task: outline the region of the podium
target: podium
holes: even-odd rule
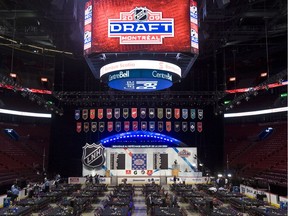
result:
[[[173,164],[172,167],[172,176],[174,176],[178,177],[179,176],[180,166],[177,164]]]
[[[106,177],[110,177],[110,170],[106,170],[105,173],[105,175]]]

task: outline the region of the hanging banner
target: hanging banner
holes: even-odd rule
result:
[[[130,129],[130,122],[128,121],[124,121],[124,129],[127,133]]]
[[[127,119],[129,115],[129,109],[127,108],[123,108],[123,118]]]
[[[171,108],[166,108],[166,117],[167,119],[171,119],[172,115],[172,111]]]
[[[111,108],[107,108],[106,111],[106,115],[107,119],[111,119],[112,117],[112,109]]]
[[[87,109],[83,109],[82,112],[82,118],[83,120],[87,120],[88,118],[88,110]]]
[[[102,119],[103,117],[103,109],[98,109],[98,119]]]
[[[175,132],[179,132],[180,130],[180,122],[174,122],[174,130]]]
[[[188,109],[182,109],[182,117],[183,119],[187,119],[188,117]]]
[[[79,120],[80,118],[80,110],[75,110],[75,120]]]
[[[133,124],[133,131],[137,131],[138,129],[138,121],[133,121],[132,126]]]
[[[155,129],[155,121],[150,121],[149,124],[149,129],[152,133]]]
[[[122,122],[119,121],[115,122],[115,128],[116,132],[120,132],[121,130],[121,123]]]
[[[198,119],[202,120],[203,118],[203,109],[198,109]]]
[[[158,124],[158,131],[161,132],[163,131],[163,121],[159,121]]]
[[[197,122],[197,128],[198,132],[202,132],[203,128],[202,126],[202,122]]]
[[[153,119],[155,116],[155,109],[153,108],[149,108],[149,118]]]
[[[96,132],[97,130],[97,122],[91,122],[91,130],[92,132]]]
[[[166,131],[169,132],[171,131],[171,121],[167,121],[166,124]]]
[[[114,111],[114,115],[115,119],[119,119],[121,114],[120,113],[120,108],[115,108]]]
[[[113,122],[112,121],[108,121],[107,126],[107,128],[108,132],[112,132],[113,130]]]
[[[146,131],[147,129],[147,122],[145,121],[141,121],[141,129],[142,131]]]
[[[164,118],[163,117],[163,108],[157,108],[157,117],[160,119]]]
[[[102,132],[105,130],[105,122],[99,122],[99,131]]]
[[[190,109],[190,115],[191,119],[195,119],[196,117],[196,110],[194,109]]]
[[[179,108],[175,108],[174,111],[174,117],[175,119],[179,119],[180,117],[180,109]]]
[[[82,129],[82,125],[81,122],[77,122],[76,126],[76,130],[79,134],[80,133]]]
[[[146,108],[141,108],[140,111],[140,116],[142,119],[146,118]]]
[[[190,122],[190,131],[193,132],[195,131],[195,122]]]
[[[91,120],[95,119],[95,109],[90,109],[90,118]]]
[[[131,108],[131,115],[133,119],[137,118],[137,108]]]
[[[187,122],[182,122],[182,131],[185,132],[189,129],[188,128]]]
[[[89,122],[84,122],[84,129],[83,129],[86,134],[89,130]]]

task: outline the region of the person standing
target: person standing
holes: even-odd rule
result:
[[[49,181],[45,176],[44,181],[44,191],[45,193],[50,191],[50,182]]]

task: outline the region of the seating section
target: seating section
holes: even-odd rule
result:
[[[226,153],[229,158],[229,166],[233,169],[240,175],[244,177],[253,177],[270,179],[271,183],[282,184],[287,181],[287,126],[285,122],[281,123],[277,123],[261,125],[259,124],[248,124],[244,126],[230,125],[226,126],[225,147]],[[267,138],[263,140],[255,139],[257,134],[258,134],[267,127],[272,127],[274,130],[272,134]]]
[[[37,175],[37,171],[41,172],[43,164],[43,154],[44,148],[46,151],[45,153],[47,157],[48,153],[50,130],[50,126],[45,124],[41,125],[30,125],[24,124],[20,125],[12,124],[1,124],[0,127],[1,132],[0,133],[0,186],[5,185],[11,184],[17,179],[23,178],[32,181],[36,180],[41,176]],[[5,128],[9,128],[13,129],[17,132],[19,136],[19,140],[13,140],[3,132]]]

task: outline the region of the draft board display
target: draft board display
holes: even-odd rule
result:
[[[189,147],[185,148],[181,147],[177,148],[173,148],[104,148],[104,154],[106,159],[104,164],[100,167],[96,169],[90,169],[83,165],[83,176],[97,173],[104,176],[108,169],[111,176],[135,176],[133,177],[142,176],[172,176],[172,171],[176,166],[179,171],[180,176],[182,172],[184,177],[186,175],[193,176],[197,176],[199,177],[203,175],[197,171],[197,148]],[[175,160],[177,164],[175,165]]]
[[[161,1],[143,0],[116,0],[112,1],[104,0],[89,0],[85,6],[84,35],[84,54],[112,52],[136,52],[140,51],[149,52],[189,52],[198,53],[198,24],[197,1],[193,0],[165,0]]]

